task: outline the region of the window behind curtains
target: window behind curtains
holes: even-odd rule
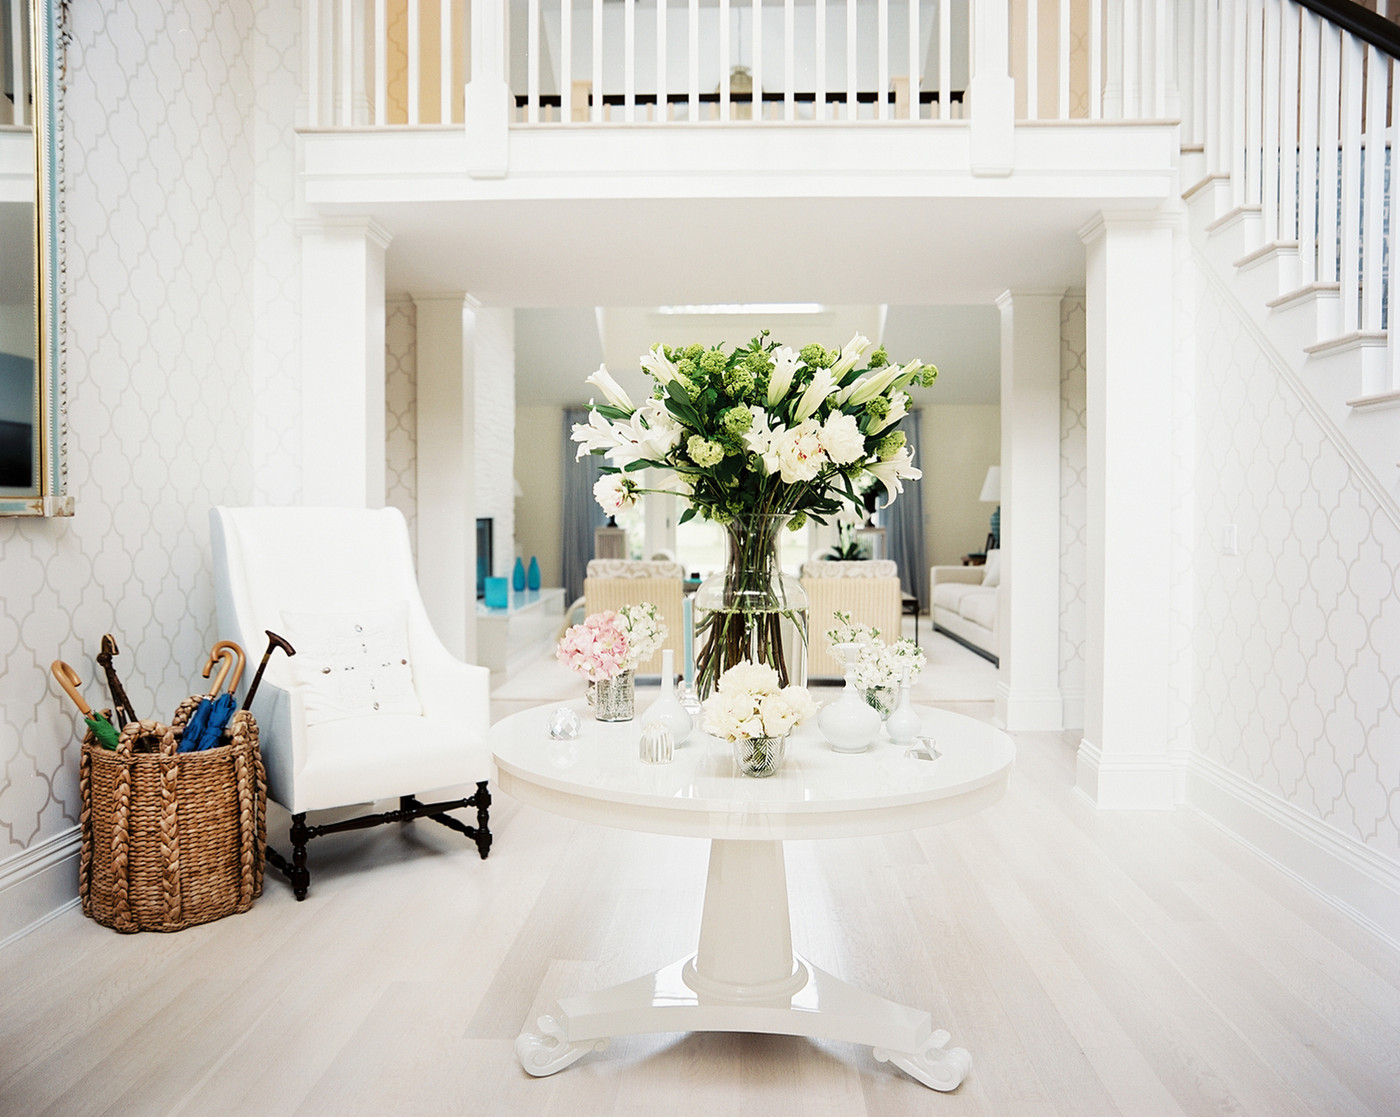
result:
[[[922,484],[921,480],[905,480],[903,492],[883,514],[887,530],[888,556],[898,564],[903,592],[916,596],[922,608],[928,608],[928,566],[925,547]],[[920,409],[915,409],[894,428],[905,432],[907,445],[913,453],[913,463],[916,468],[923,468],[920,451]]]
[[[561,567],[567,602],[571,602],[582,596],[587,563],[593,557],[594,529],[606,525],[606,517],[594,498],[593,489],[605,460],[602,456],[589,454],[575,461],[578,446],[570,437],[574,424],[588,422],[587,408],[564,408],[562,434],[566,445],[563,457],[561,547]]]

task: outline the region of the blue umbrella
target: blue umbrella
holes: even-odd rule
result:
[[[202,697],[186,724],[179,747],[180,752],[198,751],[218,746],[224,728],[237,706],[234,692],[241,677],[244,663],[244,653],[238,645],[231,641],[222,641],[215,645],[203,670],[204,677],[209,678],[217,658],[223,661],[210,691]],[[232,675],[227,691],[222,688],[231,671]]]

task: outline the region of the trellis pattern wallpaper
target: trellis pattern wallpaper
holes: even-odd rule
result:
[[[401,510],[407,520],[411,545],[416,549],[416,445],[417,433],[416,410],[416,305],[404,295],[386,299],[386,503]]]
[[[1400,863],[1400,528],[1360,481],[1338,449],[1231,309],[1203,289],[1194,302],[1197,345],[1196,408],[1195,659],[1194,746],[1199,752],[1388,859]],[[1222,554],[1221,537],[1226,524],[1237,527],[1239,555]]]
[[[1061,303],[1060,553],[1060,628],[1059,685],[1063,700],[1067,729],[1083,727],[1084,669],[1086,630],[1086,533],[1087,529],[1086,338],[1085,297],[1081,294],[1069,294]]]
[[[177,6],[142,0],[126,4],[72,4],[65,122],[68,291],[68,475],[77,515],[63,520],[0,519],[0,862],[77,822],[78,713],[49,676],[49,661],[62,657],[75,667],[94,706],[109,704],[92,662],[103,633],[111,632],[121,649],[116,664],[139,714],[167,716],[193,688],[215,632],[206,514],[214,503],[246,503],[252,495],[250,449],[254,402],[249,370],[253,307],[248,261],[254,253],[253,77],[244,52],[254,21],[247,0],[190,0]]]

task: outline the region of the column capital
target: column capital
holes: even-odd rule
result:
[[[393,234],[374,217],[355,215],[298,218],[293,224],[294,230],[299,237],[341,235],[360,235],[383,250],[387,250],[393,239]]]

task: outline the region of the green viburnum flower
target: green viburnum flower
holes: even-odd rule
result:
[[[718,349],[711,349],[706,351],[698,358],[698,364],[701,371],[710,376],[720,375],[724,373],[727,365],[727,359],[724,353]]]
[[[934,366],[928,365],[922,367],[914,379],[916,383],[923,387],[929,387],[933,385],[939,374],[938,369]]]
[[[789,531],[799,531],[805,524],[808,518],[806,511],[798,511],[792,515],[787,526]]]
[[[734,518],[734,513],[726,506],[717,506],[711,510],[709,517],[711,522],[722,525],[731,522]]]
[[[723,374],[723,386],[726,394],[735,399],[742,398],[752,390],[755,384],[755,375],[745,362],[727,370]]]
[[[868,363],[870,369],[884,367],[889,364],[889,359],[886,351],[884,347],[880,346],[871,354]]]
[[[692,435],[687,442],[687,453],[694,462],[703,468],[708,468],[718,464],[725,456],[723,447],[720,443],[707,439],[700,435]]]
[[[742,405],[728,409],[720,418],[720,427],[726,435],[737,440],[753,426],[753,414],[750,408]]]
[[[890,402],[885,396],[875,396],[866,403],[866,414],[876,421],[881,421],[888,417],[890,410]]]
[[[768,374],[773,369],[773,363],[767,354],[760,350],[750,352],[743,361],[755,378]]]
[[[675,361],[678,373],[681,377],[688,381],[693,381],[696,375],[698,366],[694,360],[688,357],[680,357]]]
[[[813,343],[803,347],[799,355],[802,362],[812,369],[823,368],[829,368],[839,356],[839,353],[828,350],[817,344]]]
[[[906,445],[906,436],[904,432],[896,430],[885,435],[876,443],[875,452],[881,461],[887,461],[894,457]]]

